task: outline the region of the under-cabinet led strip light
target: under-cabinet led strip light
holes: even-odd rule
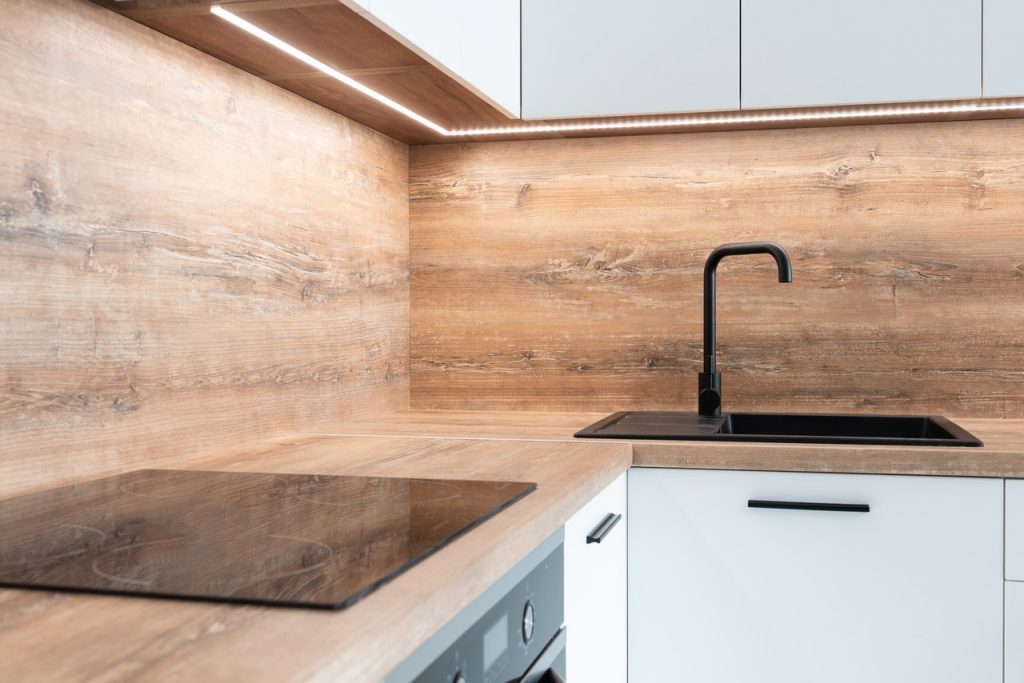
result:
[[[768,112],[753,111],[717,114],[697,114],[637,119],[544,123],[461,129],[447,129],[350,77],[218,5],[214,5],[209,10],[215,15],[319,71],[350,87],[431,130],[446,137],[456,137],[639,129],[771,123],[802,121],[808,122],[868,118],[884,118],[942,114],[1024,111],[1024,100],[1020,99],[900,105],[880,105],[841,109],[816,109]]]
[[[245,31],[323,73],[360,92],[426,127],[442,135],[449,135],[449,131],[441,126],[322,62],[218,5],[210,7],[211,13]]]

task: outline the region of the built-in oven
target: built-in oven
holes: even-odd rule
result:
[[[566,659],[565,651],[566,639],[566,630],[564,626],[551,641],[542,653],[526,673],[518,680],[522,683],[565,683]]]
[[[474,609],[468,609],[457,617],[446,627],[447,633],[440,634],[441,646],[421,648],[419,662],[410,661],[386,681],[412,681],[416,683],[561,683],[565,681],[567,630],[564,625],[564,564],[563,549],[560,533],[555,544],[549,541],[500,581],[491,592],[475,602]]]

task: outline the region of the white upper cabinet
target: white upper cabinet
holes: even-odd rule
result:
[[[691,112],[1024,96],[1024,0],[983,0],[963,0],[635,0],[627,4],[618,0],[342,0],[514,118],[533,120],[669,114]]]
[[[974,98],[981,97],[982,0],[742,0],[742,108],[760,108]],[[1015,27],[1006,27],[1008,39],[1020,50],[1020,21]],[[1019,17],[1021,0],[996,0],[996,4],[1015,5]],[[1020,73],[1020,58],[1005,66]],[[986,0],[986,14],[993,0]]]
[[[460,30],[458,18],[459,0],[365,0],[367,9],[398,36],[422,53],[450,69],[455,71],[461,59],[460,40]]]
[[[984,76],[983,89],[985,97],[1024,96],[1024,0],[984,0]]]
[[[349,6],[368,15],[370,19],[422,55],[464,83],[511,117],[518,118],[520,113],[520,0],[344,0]]]
[[[461,53],[458,71],[486,97],[504,109],[506,113],[518,118],[521,110],[520,96],[521,66],[520,0],[458,0],[460,24],[460,45]]]
[[[523,118],[530,119],[649,114],[702,110],[736,109],[739,105],[739,0],[634,0],[625,4],[619,0],[522,0],[522,72]]]

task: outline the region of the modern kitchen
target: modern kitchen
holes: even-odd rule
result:
[[[0,293],[0,681],[178,681],[452,683],[1024,683],[1024,44],[1021,0],[635,0],[0,0]]]

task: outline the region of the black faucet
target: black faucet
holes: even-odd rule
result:
[[[792,283],[792,267],[787,253],[781,246],[773,242],[742,242],[722,245],[714,249],[707,259],[704,270],[704,356],[703,371],[699,375],[698,400],[698,411],[701,416],[721,416],[721,376],[716,369],[716,269],[721,260],[728,256],[767,253],[774,257],[778,268],[778,278],[780,283]]]

